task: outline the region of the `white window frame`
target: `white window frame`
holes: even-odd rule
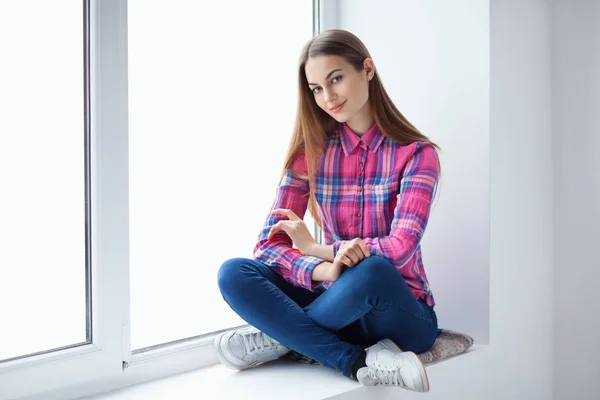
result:
[[[85,156],[91,165],[87,173],[90,240],[88,260],[92,266],[92,276],[88,276],[92,305],[91,343],[17,359],[0,364],[0,399],[64,399],[91,395],[215,364],[219,361],[212,346],[213,338],[224,330],[156,346],[133,353],[130,347],[130,306],[128,198],[128,133],[127,0],[83,0],[86,19],[84,41],[89,43],[85,65],[86,81],[89,85],[84,92],[88,98],[86,110],[86,143],[90,153]],[[335,19],[327,21],[322,15],[337,16],[337,1],[313,0],[313,32],[336,26]],[[315,223],[315,236],[320,242],[322,234]]]

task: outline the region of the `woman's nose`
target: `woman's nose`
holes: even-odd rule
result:
[[[327,102],[331,102],[329,101],[335,100],[336,96],[334,92],[330,89],[324,89],[324,100]]]

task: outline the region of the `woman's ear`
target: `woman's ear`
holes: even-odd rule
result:
[[[375,68],[373,60],[370,58],[366,58],[363,62],[363,71],[366,75],[367,79],[370,80],[372,79],[375,73]]]

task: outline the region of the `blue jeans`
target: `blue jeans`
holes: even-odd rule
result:
[[[228,259],[218,271],[218,284],[224,300],[242,319],[287,347],[338,371],[351,378],[352,367],[365,348],[384,338],[389,338],[405,351],[424,352],[432,346],[437,337],[437,318],[434,309],[421,300],[417,300],[402,277],[391,263],[378,256],[370,256],[348,269],[327,289],[321,286],[314,292],[291,284],[269,267],[259,261],[243,258]]]

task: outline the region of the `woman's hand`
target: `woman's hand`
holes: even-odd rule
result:
[[[370,252],[367,246],[364,241],[360,238],[356,238],[352,240],[344,243],[343,243],[338,250],[334,259],[333,264],[342,264],[348,267],[352,267],[359,263],[363,259],[370,256]]]
[[[346,269],[354,266],[363,259],[370,256],[370,252],[364,241],[360,238],[356,238],[341,245],[335,257],[333,262],[323,262],[317,265],[313,272],[313,280],[320,281],[328,281],[335,282],[343,273]]]
[[[270,240],[277,232],[282,231],[286,232],[293,242],[297,249],[305,255],[307,254],[309,248],[317,244],[313,237],[311,235],[303,220],[298,217],[292,210],[286,209],[274,209],[271,214],[278,214],[287,216],[289,220],[281,220],[274,225],[269,232],[267,240]]]

